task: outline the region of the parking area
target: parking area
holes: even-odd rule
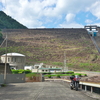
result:
[[[27,83],[21,83],[9,84],[5,87],[1,87],[0,90],[0,100],[96,100],[98,99],[94,99],[84,94],[81,90],[77,91],[73,90],[70,90],[69,85],[69,84],[61,82],[31,82]]]

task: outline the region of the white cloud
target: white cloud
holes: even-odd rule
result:
[[[88,19],[84,22],[88,24],[89,24],[93,22],[92,20]]]
[[[69,27],[70,24],[71,25],[80,26],[78,27],[83,26],[79,24],[75,22],[74,23],[74,19],[77,13],[81,11],[89,11],[99,19],[100,19],[100,12],[99,14],[100,8],[100,1],[98,0],[86,0],[88,1],[82,0],[51,0],[53,1],[49,0],[0,0],[4,5],[4,6],[6,5],[7,6],[3,8],[3,11],[7,13],[7,14],[11,16],[18,21],[26,26],[30,28],[35,27],[44,27],[44,23],[49,24],[50,20],[51,20],[52,23],[52,19],[60,19],[60,20],[65,19],[59,24],[61,25],[60,26],[64,27],[63,26]],[[64,22],[65,20],[66,19],[67,23],[67,24],[69,23],[69,25],[67,25],[65,24],[66,22]],[[87,23],[89,23],[89,20],[86,20]],[[66,18],[65,18],[64,18],[65,16],[66,14]],[[63,23],[62,25],[61,23],[62,23]]]
[[[92,25],[95,25],[100,26],[100,22],[99,23],[95,23]]]
[[[99,19],[100,19],[100,0],[96,0],[98,1],[94,2],[94,4],[92,4],[92,6],[87,10],[91,11],[91,13]]]
[[[67,14],[65,19],[66,19],[67,22],[72,22],[74,20],[75,16],[74,14],[70,13],[68,14]]]
[[[65,23],[59,24],[60,29],[61,28],[84,28],[84,26],[75,22],[69,23],[63,22]]]

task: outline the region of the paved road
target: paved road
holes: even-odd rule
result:
[[[1,87],[0,90],[0,100],[96,100],[98,99],[93,99],[90,97],[89,97],[82,92],[81,90],[77,91],[73,90],[70,90],[69,85],[70,84],[66,84],[62,82],[36,82],[32,83],[22,83],[14,84],[10,84],[6,87]]]

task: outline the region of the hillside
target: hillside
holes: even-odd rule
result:
[[[100,70],[100,56],[97,51],[91,40],[89,35],[88,35],[86,30],[84,29],[79,28],[79,29],[70,28],[60,29],[51,29],[47,28],[49,29],[12,29],[2,30],[3,32],[4,37],[6,32],[8,35],[8,52],[17,52],[26,55],[26,59],[27,65],[31,65],[35,63],[37,63],[44,62],[42,63],[58,66],[63,66],[64,58],[64,52],[66,53],[67,65],[70,68],[68,69],[92,70]],[[5,48],[3,47],[1,48],[0,49],[0,55],[4,54],[5,52]],[[4,45],[5,47],[5,44]]]
[[[15,20],[9,16],[7,15],[2,11],[0,11],[0,29],[27,29],[27,27],[26,27]]]

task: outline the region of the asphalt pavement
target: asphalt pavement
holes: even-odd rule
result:
[[[5,87],[1,87],[0,90],[0,100],[98,100],[93,98],[92,98],[88,96],[81,90],[77,91],[73,90],[70,90],[69,85],[69,84],[62,82],[33,82],[29,83],[17,83],[9,84]]]

